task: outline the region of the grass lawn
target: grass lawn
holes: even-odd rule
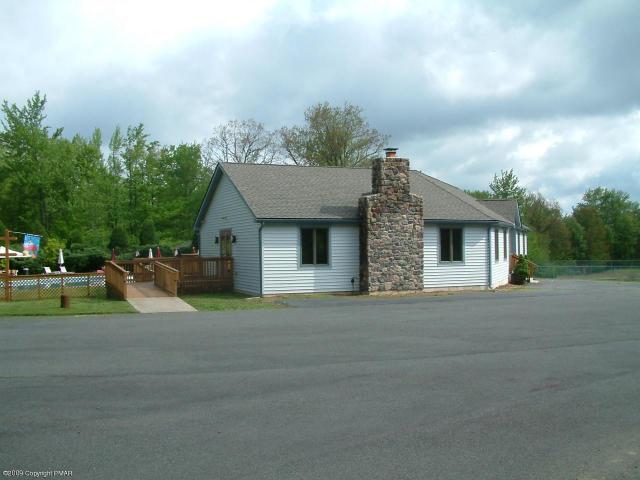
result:
[[[63,315],[102,314],[115,313],[134,313],[136,312],[127,301],[112,300],[101,297],[94,298],[70,298],[70,308],[66,309],[60,308],[60,299],[27,300],[7,302],[0,302],[0,317],[9,316],[30,316]]]
[[[640,282],[640,269],[634,268],[627,268],[625,269],[620,269],[612,270],[579,276],[575,276],[569,277],[574,279],[597,280],[613,281],[634,282]]]
[[[185,295],[180,298],[191,305],[198,310],[207,311],[240,310],[260,309],[271,308],[280,308],[284,306],[276,299],[251,297],[237,293],[205,293],[201,294]]]

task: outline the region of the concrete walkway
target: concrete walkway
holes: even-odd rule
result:
[[[163,313],[186,312],[193,312],[197,310],[192,306],[177,297],[172,297],[162,290],[155,286],[153,282],[142,282],[128,285],[127,300],[139,313]]]

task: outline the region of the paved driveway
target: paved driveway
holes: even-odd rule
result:
[[[195,478],[248,479],[555,479],[640,478],[640,284],[550,282],[524,291],[418,298],[310,300],[297,303],[298,308],[269,311],[0,320],[0,469],[73,470],[73,479]]]

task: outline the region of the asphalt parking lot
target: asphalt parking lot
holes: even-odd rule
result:
[[[218,478],[223,479],[640,479],[640,284],[624,283],[549,281],[525,290],[496,293],[485,292],[433,297],[347,298],[292,300],[293,308],[241,312],[0,319],[0,470],[39,471],[72,470],[74,479]]]

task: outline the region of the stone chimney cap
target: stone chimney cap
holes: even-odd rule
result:
[[[397,153],[398,148],[392,147],[386,147],[388,148],[384,148],[385,156],[388,158],[392,158],[396,156],[396,151]]]

